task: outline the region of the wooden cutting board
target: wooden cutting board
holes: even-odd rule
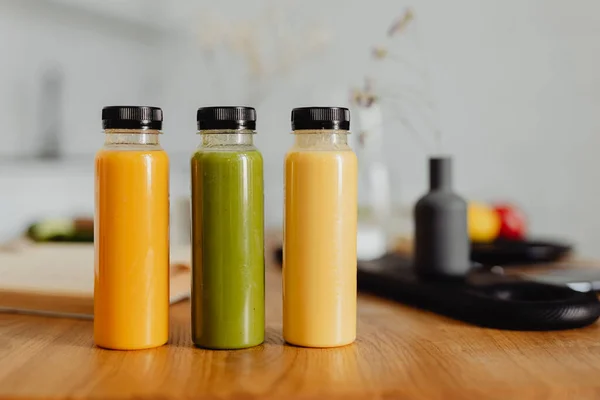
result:
[[[93,318],[94,252],[93,245],[84,243],[36,243],[25,240],[21,240],[4,246],[0,250],[0,312],[13,312],[47,314],[85,318]],[[171,249],[171,260],[170,300],[172,304],[190,297],[190,251],[189,247]]]

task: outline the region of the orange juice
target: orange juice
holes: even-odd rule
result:
[[[107,132],[107,145],[97,153],[95,164],[96,173],[95,190],[96,207],[95,216],[95,279],[94,302],[94,340],[97,345],[104,348],[126,350],[149,348],[163,345],[168,339],[169,283],[169,163],[167,155],[157,144],[158,134],[140,133],[127,134]]]
[[[333,131],[296,131],[297,145],[285,157],[285,204],[283,270],[283,337],[288,343],[309,347],[331,347],[345,345],[354,342],[356,335],[356,272],[357,208],[357,160],[355,155],[345,143],[347,132]]]

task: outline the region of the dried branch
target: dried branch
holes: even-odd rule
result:
[[[398,120],[407,131],[425,148],[430,148],[428,142],[412,121],[405,115],[407,109],[412,109],[424,122],[435,146],[439,146],[441,139],[441,134],[435,119],[431,114],[435,115],[435,108],[432,101],[428,98],[426,91],[416,89],[410,85],[385,85],[381,88],[375,89],[373,76],[376,72],[370,69],[362,89],[352,88],[350,102],[358,107],[373,107],[376,102],[384,104],[389,102],[393,108],[393,117]],[[419,69],[402,54],[391,50],[397,37],[406,33],[408,28],[415,19],[412,9],[408,9],[391,24],[386,33],[385,44],[373,46],[370,53],[370,58],[373,62],[371,69],[390,63],[399,65],[408,68],[410,72],[417,74],[421,82],[426,85],[428,79],[426,71]]]
[[[403,15],[396,20],[392,24],[388,29],[387,34],[388,37],[391,37],[404,31],[408,25],[412,22],[414,18],[414,14],[411,9],[406,9]]]
[[[210,28],[200,32],[200,47],[206,56],[206,60],[215,67],[214,57],[210,56],[219,51],[241,58],[246,72],[246,79],[247,99],[248,103],[260,103],[268,94],[276,81],[289,74],[303,62],[323,50],[328,43],[328,37],[320,27],[316,26],[307,31],[301,31],[295,30],[287,17],[289,13],[285,13],[281,0],[269,2],[264,12],[253,19],[232,20],[219,16],[211,15],[202,25]],[[221,71],[215,70],[215,80],[222,76]]]

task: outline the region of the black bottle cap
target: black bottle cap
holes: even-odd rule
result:
[[[304,107],[302,108],[293,108],[291,115],[291,120],[292,130],[316,130],[320,129],[333,130],[349,130],[350,126],[350,112],[347,108],[337,107]]]
[[[103,129],[143,129],[162,130],[163,113],[161,108],[146,106],[109,106],[102,109],[102,121]]]
[[[217,106],[215,107],[202,107],[197,110],[197,124],[198,130],[217,130],[221,129],[230,130],[256,130],[256,111],[253,107],[231,106]]]

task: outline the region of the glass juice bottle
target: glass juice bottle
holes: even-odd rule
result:
[[[199,347],[214,349],[238,349],[260,345],[264,340],[265,321],[264,310],[264,262],[263,165],[262,155],[253,144],[256,122],[256,111],[251,107],[207,107],[198,109],[197,120],[201,143],[191,161],[192,215],[192,341]]]
[[[152,107],[115,106],[103,108],[102,115],[105,138],[104,147],[97,153],[95,161],[95,232],[94,341],[98,346],[110,349],[127,350],[151,348],[163,345],[168,341],[169,305],[169,165],[168,156],[159,144],[163,118],[161,109]]]
[[[308,107],[292,110],[292,128],[296,141],[285,157],[285,200],[283,270],[283,338],[290,344],[308,347],[332,347],[345,345],[354,342],[356,335],[356,307],[357,179],[357,158],[347,143],[350,115],[347,108]]]

